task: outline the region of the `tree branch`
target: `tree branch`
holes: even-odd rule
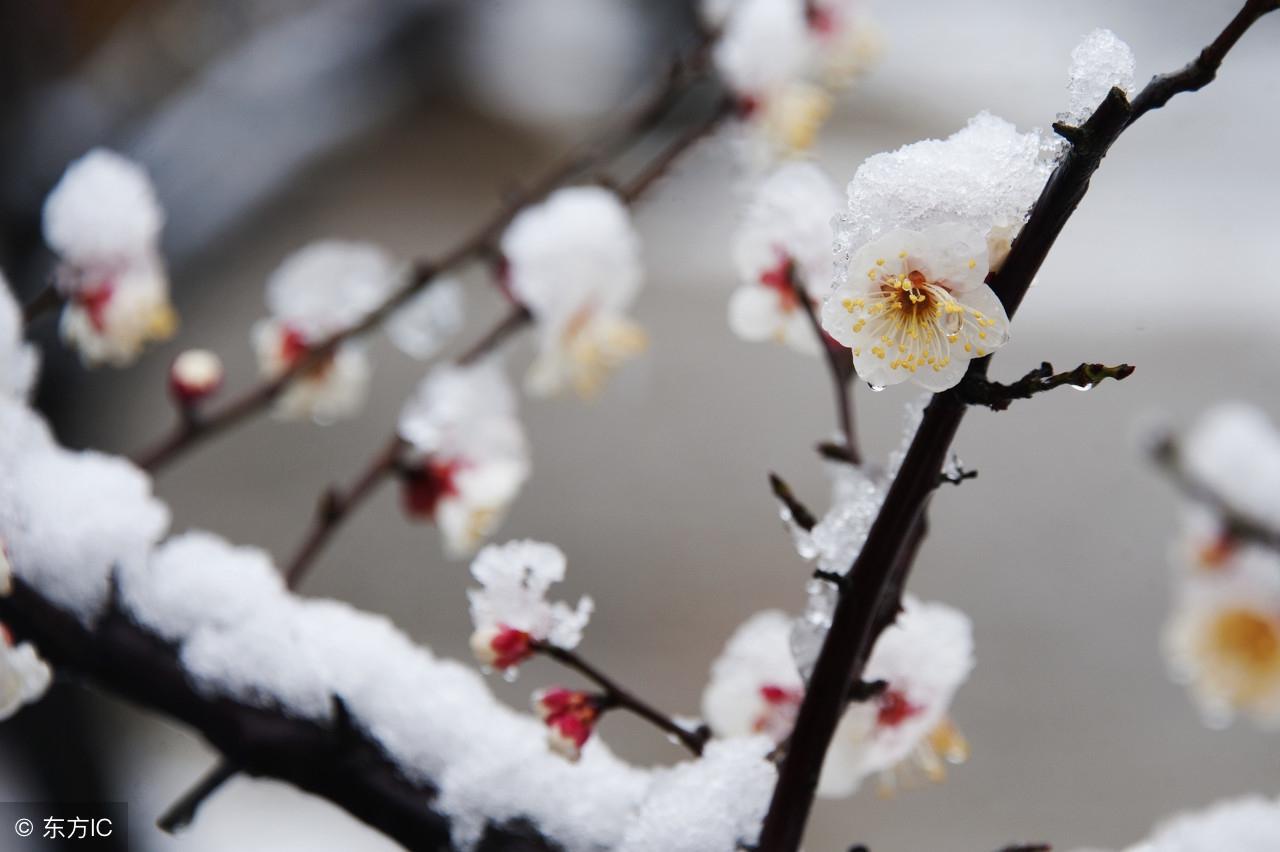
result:
[[[0,618],[19,639],[32,641],[60,673],[75,673],[130,701],[194,728],[239,768],[253,775],[275,778],[327,799],[411,850],[452,850],[449,818],[435,808],[438,790],[409,780],[379,746],[336,714],[334,723],[325,725],[225,698],[209,698],[195,687],[180,664],[177,649],[153,636],[115,608],[108,610],[93,629],[51,603],[17,577],[12,594],[0,599]],[[524,822],[489,824],[479,847],[491,851],[555,852],[558,846]]]
[[[954,394],[936,394],[928,407],[898,474],[849,573],[849,581],[838,600],[831,625],[816,663],[760,834],[760,848],[769,852],[795,852],[800,846],[825,755],[844,708],[847,685],[860,678],[884,618],[880,614],[901,589],[911,568],[912,529],[923,520],[927,503],[936,486],[949,447],[967,408]],[[1136,117],[1122,91],[1114,88],[1086,123],[1071,135],[1071,146],[1048,181],[1002,266],[989,283],[1012,318],[1036,273],[1083,196],[1109,148]],[[1201,56],[1212,69],[1254,20],[1277,5],[1249,0],[1242,12]],[[1175,92],[1198,89],[1196,78],[1158,77],[1135,99],[1144,113],[1167,101]],[[985,379],[989,358],[972,360],[968,375]]]
[[[790,514],[793,522],[806,532],[811,530],[818,522],[816,516],[802,503],[795,496],[789,485],[776,474],[770,473],[769,478],[771,489],[776,499],[783,504]]]
[[[824,352],[832,385],[838,424],[845,443],[839,459],[858,466],[862,461],[856,438],[851,384],[855,374],[851,352],[827,335],[803,283],[794,272],[795,268],[793,263],[786,277],[797,300],[803,309],[819,345]],[[825,444],[829,448],[835,445]]]
[[[588,663],[573,651],[542,641],[534,641],[531,646],[536,652],[548,657],[577,672],[595,684],[602,690],[604,707],[621,707],[646,720],[683,745],[696,756],[700,756],[706,743],[710,738],[710,731],[704,725],[693,731],[680,725],[671,718],[617,683],[597,668]]]
[[[62,294],[53,282],[49,282],[31,299],[23,305],[23,321],[24,327],[28,327],[44,316],[57,310],[65,301]]]
[[[966,375],[953,390],[965,404],[985,406],[996,411],[1006,410],[1014,400],[1028,399],[1037,394],[1066,385],[1082,390],[1087,390],[1109,378],[1118,381],[1125,379],[1133,373],[1135,368],[1130,365],[1107,366],[1099,363],[1084,363],[1069,371],[1056,373],[1051,363],[1043,362],[1039,367],[1029,372],[1016,382],[1008,384],[993,382],[980,375]]]

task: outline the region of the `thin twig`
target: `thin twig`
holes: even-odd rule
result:
[[[369,497],[383,480],[395,471],[402,447],[402,442],[398,435],[394,435],[371,460],[366,468],[348,489],[342,490],[331,488],[323,494],[318,502],[312,526],[285,571],[286,583],[290,589],[296,588],[309,570],[312,564],[342,523]]]
[[[936,394],[929,406],[849,575],[849,582],[841,593],[797,717],[789,747],[760,833],[759,847],[768,852],[795,852],[802,841],[822,764],[844,709],[847,684],[861,678],[873,644],[895,608],[912,564],[912,532],[923,520],[927,503],[936,488],[952,440],[968,407],[953,394]],[[1105,154],[1136,117],[1123,92],[1114,88],[1086,123],[1071,134],[1071,146],[1048,181],[1002,267],[989,282],[1012,318],[1033,278],[1086,191]],[[1248,26],[1278,4],[1251,0],[1197,61],[1213,71]],[[1141,114],[1166,102],[1176,91],[1190,91],[1204,84],[1203,76],[1189,75],[1157,77],[1135,100]],[[968,374],[984,378],[989,358],[972,360]]]
[[[817,524],[817,518],[805,505],[796,498],[790,486],[776,474],[770,473],[769,478],[771,489],[774,495],[786,508],[790,514],[792,521],[799,527],[807,532],[811,530]]]
[[[496,325],[456,359],[457,366],[467,366],[471,365],[499,346],[509,337],[532,322],[532,315],[526,307],[517,305]]]
[[[203,802],[240,771],[232,764],[224,760],[213,767],[192,787],[169,807],[156,821],[156,825],[166,833],[173,834],[191,824]]]
[[[851,385],[855,373],[850,350],[834,341],[825,331],[803,283],[795,272],[795,267],[793,263],[788,271],[787,278],[796,299],[803,309],[818,343],[825,355],[832,384],[839,427],[844,440],[844,450],[841,460],[857,465],[862,463],[856,436]]]
[[[687,58],[677,58],[660,89],[639,112],[618,123],[593,142],[583,145],[551,166],[527,188],[517,191],[485,222],[439,259],[415,262],[404,284],[361,322],[340,331],[312,347],[278,377],[262,381],[200,417],[180,420],[171,433],[135,456],[135,463],[152,473],[201,442],[223,432],[270,405],[290,383],[333,354],[341,343],[377,328],[404,303],[430,285],[439,276],[472,261],[498,255],[497,242],[506,227],[522,208],[543,198],[554,189],[600,161],[620,154],[642,137],[655,129],[698,80],[707,73],[710,42],[703,34]],[[619,194],[632,201],[663,174],[677,156],[695,141],[681,137]],[[699,138],[711,129],[705,128],[698,132]]]
[[[1039,367],[1029,372],[1016,382],[1007,384],[993,382],[980,375],[966,375],[952,390],[967,404],[985,406],[996,411],[1006,410],[1014,400],[1028,399],[1037,394],[1067,385],[1086,391],[1108,379],[1120,381],[1131,375],[1135,368],[1126,364],[1111,366],[1095,363],[1084,363],[1069,371],[1055,373],[1051,363],[1043,362]]]
[[[681,743],[695,755],[700,755],[710,736],[709,731],[704,727],[693,730],[683,727],[666,714],[660,711],[617,683],[598,669],[587,662],[574,652],[543,641],[533,642],[533,648],[539,653],[552,659],[577,672],[598,686],[603,692],[605,706],[616,706],[626,709],[656,726]]]
[[[23,319],[24,327],[29,327],[40,318],[57,310],[64,303],[64,298],[60,290],[52,283],[47,283],[33,298],[23,305]]]

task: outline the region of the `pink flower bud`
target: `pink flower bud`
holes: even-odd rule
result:
[[[558,687],[553,687],[533,693],[533,708],[548,727],[547,741],[550,748],[570,761],[578,761],[582,748],[593,732],[600,713],[599,703],[596,697],[586,692]]]
[[[532,637],[526,632],[500,625],[475,630],[470,639],[470,646],[477,660],[483,665],[502,670],[515,666],[527,659],[533,654]]]
[[[220,359],[215,353],[205,350],[194,349],[185,351],[176,358],[171,366],[169,380],[170,390],[175,400],[185,407],[201,401],[215,393],[221,386],[224,375],[224,369]]]

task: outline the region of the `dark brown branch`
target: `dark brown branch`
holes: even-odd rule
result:
[[[149,710],[163,714],[198,731],[236,766],[251,775],[277,779],[329,800],[410,850],[452,850],[449,818],[436,809],[437,789],[409,780],[375,742],[342,721],[340,713],[327,725],[225,698],[209,698],[189,680],[174,647],[163,642],[112,607],[93,628],[86,628],[76,617],[55,606],[18,578],[12,594],[0,599],[0,618],[18,639],[31,641],[61,674],[77,675]],[[553,852],[560,847],[524,822],[489,824],[479,847],[489,851]]]
[[[1051,363],[1043,362],[1039,367],[1029,372],[1016,382],[1007,384],[993,382],[980,375],[966,375],[953,391],[967,404],[985,406],[996,411],[1006,410],[1014,400],[1028,399],[1037,394],[1067,385],[1086,391],[1107,379],[1119,381],[1131,375],[1135,368],[1126,364],[1111,366],[1095,363],[1081,364],[1070,371],[1055,373]]]
[[[211,769],[190,789],[167,809],[157,820],[156,826],[167,833],[172,834],[190,825],[194,820],[199,808],[207,798],[214,793],[239,772],[238,768],[224,761],[217,764]]]
[[[1213,509],[1223,527],[1223,531],[1230,540],[1259,545],[1280,553],[1280,532],[1246,514],[1236,507],[1227,496],[1217,492],[1195,478],[1185,466],[1180,446],[1172,437],[1165,437],[1154,445],[1151,450],[1152,459],[1187,498]]]
[[[134,456],[136,464],[153,473],[187,450],[223,432],[269,406],[291,382],[331,356],[341,343],[377,328],[397,309],[441,275],[476,259],[498,257],[497,241],[507,226],[522,208],[544,197],[560,185],[603,160],[619,155],[642,137],[654,130],[697,81],[706,74],[710,41],[702,35],[688,58],[677,58],[660,89],[639,112],[618,123],[593,143],[588,143],[554,164],[527,188],[511,193],[505,203],[486,221],[438,260],[416,262],[405,283],[372,313],[359,323],[339,332],[312,347],[279,377],[261,382],[213,410],[195,418],[182,417],[169,435]],[[619,193],[628,201],[634,200],[665,172],[675,158],[696,140],[682,136]],[[712,129],[698,125],[698,139]]]
[[[809,509],[796,498],[789,485],[776,474],[770,473],[769,478],[771,489],[776,499],[781,502],[790,514],[792,521],[803,530],[810,531],[817,524],[817,519]]]
[[[64,297],[54,283],[47,283],[33,298],[23,305],[23,320],[24,326],[29,326],[44,316],[54,312],[64,303]]]
[[[765,852],[795,852],[800,846],[827,748],[844,709],[847,684],[860,678],[890,604],[895,604],[911,568],[912,530],[924,520],[927,503],[938,483],[947,452],[967,408],[954,394],[937,394],[931,402],[864,545],[849,573],[849,582],[837,602],[831,626],[818,657],[761,832],[759,846]],[[1086,191],[1106,152],[1136,117],[1122,91],[1114,88],[1088,121],[1072,135],[1072,143],[1049,180],[1003,265],[989,282],[1012,318],[1036,273]],[[1251,1],[1206,52],[1212,69],[1251,23],[1277,4]],[[1176,91],[1190,91],[1202,84],[1195,77],[1157,77],[1135,100],[1143,113],[1167,101]],[[985,377],[989,358],[970,362],[970,376]]]
[[[1016,844],[1004,847],[998,852],[1052,852],[1052,845],[1043,843],[1033,843],[1031,844]]]
[[[862,462],[856,437],[851,389],[851,384],[855,374],[851,352],[827,335],[804,285],[795,272],[795,265],[791,264],[787,278],[797,302],[802,306],[818,344],[824,352],[832,384],[838,423],[844,442],[844,447],[839,459],[856,465]]]
[[[330,488],[318,501],[312,526],[285,571],[286,582],[289,588],[296,588],[307,573],[313,562],[349,515],[367,499],[381,482],[396,470],[402,447],[402,440],[395,434],[374,457],[350,487],[344,490]]]
[[[574,652],[539,640],[532,645],[537,652],[558,662],[582,675],[602,690],[604,707],[621,707],[646,720],[682,744],[695,755],[700,755],[711,734],[704,726],[694,730],[687,729],[628,690],[622,687],[598,669],[587,662]]]
[[[503,319],[479,340],[455,360],[459,366],[472,365],[484,356],[497,348],[511,336],[532,322],[532,315],[527,308],[516,304]]]

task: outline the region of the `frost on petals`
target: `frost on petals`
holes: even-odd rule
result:
[[[268,378],[278,378],[331,336],[358,324],[386,299],[395,283],[395,269],[391,258],[374,245],[325,240],[305,247],[287,258],[268,280],[266,298],[270,316],[255,325],[252,336],[261,374]],[[309,418],[321,424],[356,415],[364,403],[371,367],[362,345],[346,341],[293,379],[276,403],[276,415],[288,419]]]
[[[32,644],[25,642],[15,645],[4,626],[0,624],[0,721],[6,720],[14,715],[24,706],[40,699],[51,684],[52,675],[49,666],[41,659]]]
[[[516,410],[516,397],[499,363],[488,362],[469,367],[439,366],[431,372],[407,402],[401,414],[397,432],[407,445],[407,465],[402,477],[402,505],[411,517],[431,520],[441,529],[446,552],[455,557],[471,554],[499,525],[529,474],[529,450]]]
[[[570,387],[585,397],[598,391],[610,372],[645,348],[645,334],[626,315],[643,283],[639,241],[624,203],[614,194],[600,187],[572,187],[555,191],[543,203],[523,209],[501,238],[501,250],[507,262],[507,282],[514,297],[530,310],[539,328],[539,353],[525,380],[529,392],[547,397]]]
[[[60,257],[56,284],[66,300],[60,324],[61,338],[77,350],[86,366],[108,363],[121,367],[135,361],[146,342],[167,339],[175,331],[177,320],[169,301],[169,284],[157,243],[164,218],[148,176],[137,164],[113,152],[97,148],[71,164],[44,204],[43,225],[46,242]]]
[[[887,689],[869,701],[851,704],[842,719],[827,754],[818,794],[837,798],[853,794],[865,777],[879,772],[883,784],[894,785],[899,775],[921,772],[934,781],[944,776],[943,761],[963,761],[968,747],[946,716],[952,698],[973,667],[970,621],[958,611],[941,604],[920,602],[907,596],[900,620],[881,635],[868,662],[865,679],[887,681]],[[738,629],[715,664],[703,701],[704,714],[717,737],[735,737],[765,734],[777,743],[789,734],[806,689],[789,651],[791,620],[774,610],[754,616]]]
[[[472,638],[472,649],[483,664],[506,669],[528,656],[527,643],[535,639],[569,650],[578,644],[593,609],[591,598],[583,597],[574,609],[562,602],[547,602],[546,596],[550,586],[564,579],[566,564],[564,554],[553,545],[527,540],[517,540],[501,545],[489,545],[481,550],[472,564],[471,573],[482,587],[467,591],[475,632]]]
[[[941,391],[958,383],[971,359],[987,355],[1007,342],[1009,322],[1002,305],[985,281],[989,266],[985,234],[961,225],[938,225],[922,231],[894,230],[862,246],[850,259],[848,279],[833,290],[822,308],[822,325],[829,335],[851,349],[858,376],[874,386],[887,386],[910,380],[931,391]]]
[[[741,284],[730,299],[729,324],[734,333],[749,341],[775,340],[803,352],[817,353],[821,345],[796,294],[797,287],[816,303],[828,292],[831,278],[831,219],[841,203],[838,191],[824,173],[813,164],[794,162],[782,165],[757,185],[734,237],[733,257]]]

